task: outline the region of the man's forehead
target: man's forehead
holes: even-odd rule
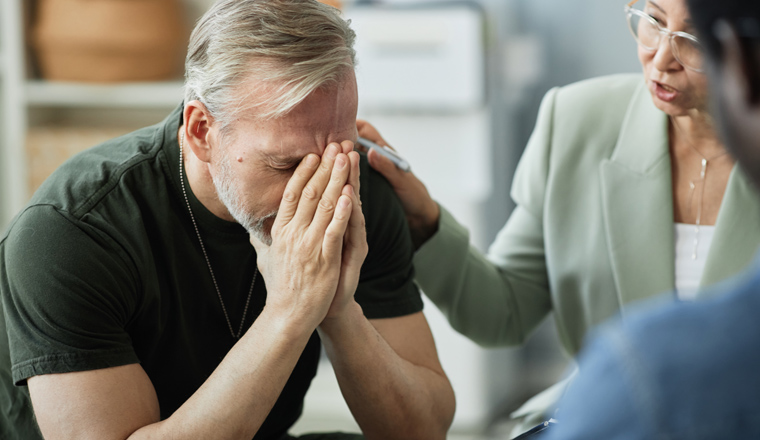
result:
[[[355,143],[357,135],[354,121],[351,125],[339,130],[324,131],[320,130],[313,130],[308,127],[300,127],[296,131],[272,132],[267,136],[259,138],[256,147],[262,157],[267,160],[279,163],[290,163],[299,161],[309,154],[321,155],[330,143],[340,143],[347,140]]]
[[[356,141],[356,115],[357,99],[355,82],[352,76],[348,80],[316,90],[288,112],[278,117],[264,118],[258,117],[256,108],[249,108],[241,113],[236,128],[242,128],[241,133],[247,132],[256,149],[265,159],[278,162],[292,162],[301,159],[309,153],[321,154],[330,142]]]
[[[290,96],[294,90],[298,90],[297,84],[290,84],[275,80],[262,80],[255,74],[236,87],[236,94],[241,97],[238,107],[238,118],[253,119],[257,118],[261,121],[266,122],[277,121],[283,123],[287,123],[295,121],[318,124],[324,119],[346,117],[355,117],[358,98],[355,75],[351,68],[343,73],[337,81],[327,81],[316,87],[304,97],[300,98],[296,95]],[[287,110],[283,112],[277,111],[278,106],[287,106]],[[292,97],[297,103],[290,104]]]

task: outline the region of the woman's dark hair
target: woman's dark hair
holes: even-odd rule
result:
[[[689,9],[700,40],[705,47],[708,56],[716,59],[721,56],[719,44],[714,32],[715,23],[721,20],[728,22],[736,29],[742,39],[749,40],[750,44],[760,44],[760,0],[688,0]]]

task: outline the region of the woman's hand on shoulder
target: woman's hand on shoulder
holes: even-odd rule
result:
[[[371,150],[367,152],[370,166],[384,176],[393,188],[400,200],[406,215],[415,249],[417,249],[437,231],[440,212],[438,204],[432,199],[424,184],[410,171],[404,171],[396,167],[392,161],[375,151]],[[357,120],[357,127],[359,136],[370,140],[381,146],[392,149],[375,128],[369,123],[363,120]],[[362,147],[357,144],[357,149]]]

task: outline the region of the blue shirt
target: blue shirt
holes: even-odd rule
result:
[[[559,407],[557,429],[547,431],[546,440],[575,439],[755,439],[760,438],[760,260],[756,260],[749,273],[713,288],[725,293],[703,301],[676,303],[653,310],[643,310],[623,322],[619,320],[606,326],[593,337],[579,359],[580,374],[569,388]]]

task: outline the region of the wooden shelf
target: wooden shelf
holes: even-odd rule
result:
[[[33,80],[27,82],[25,87],[26,103],[31,106],[58,107],[144,108],[171,108],[177,106],[183,98],[183,83],[179,81],[108,84],[97,84]]]

